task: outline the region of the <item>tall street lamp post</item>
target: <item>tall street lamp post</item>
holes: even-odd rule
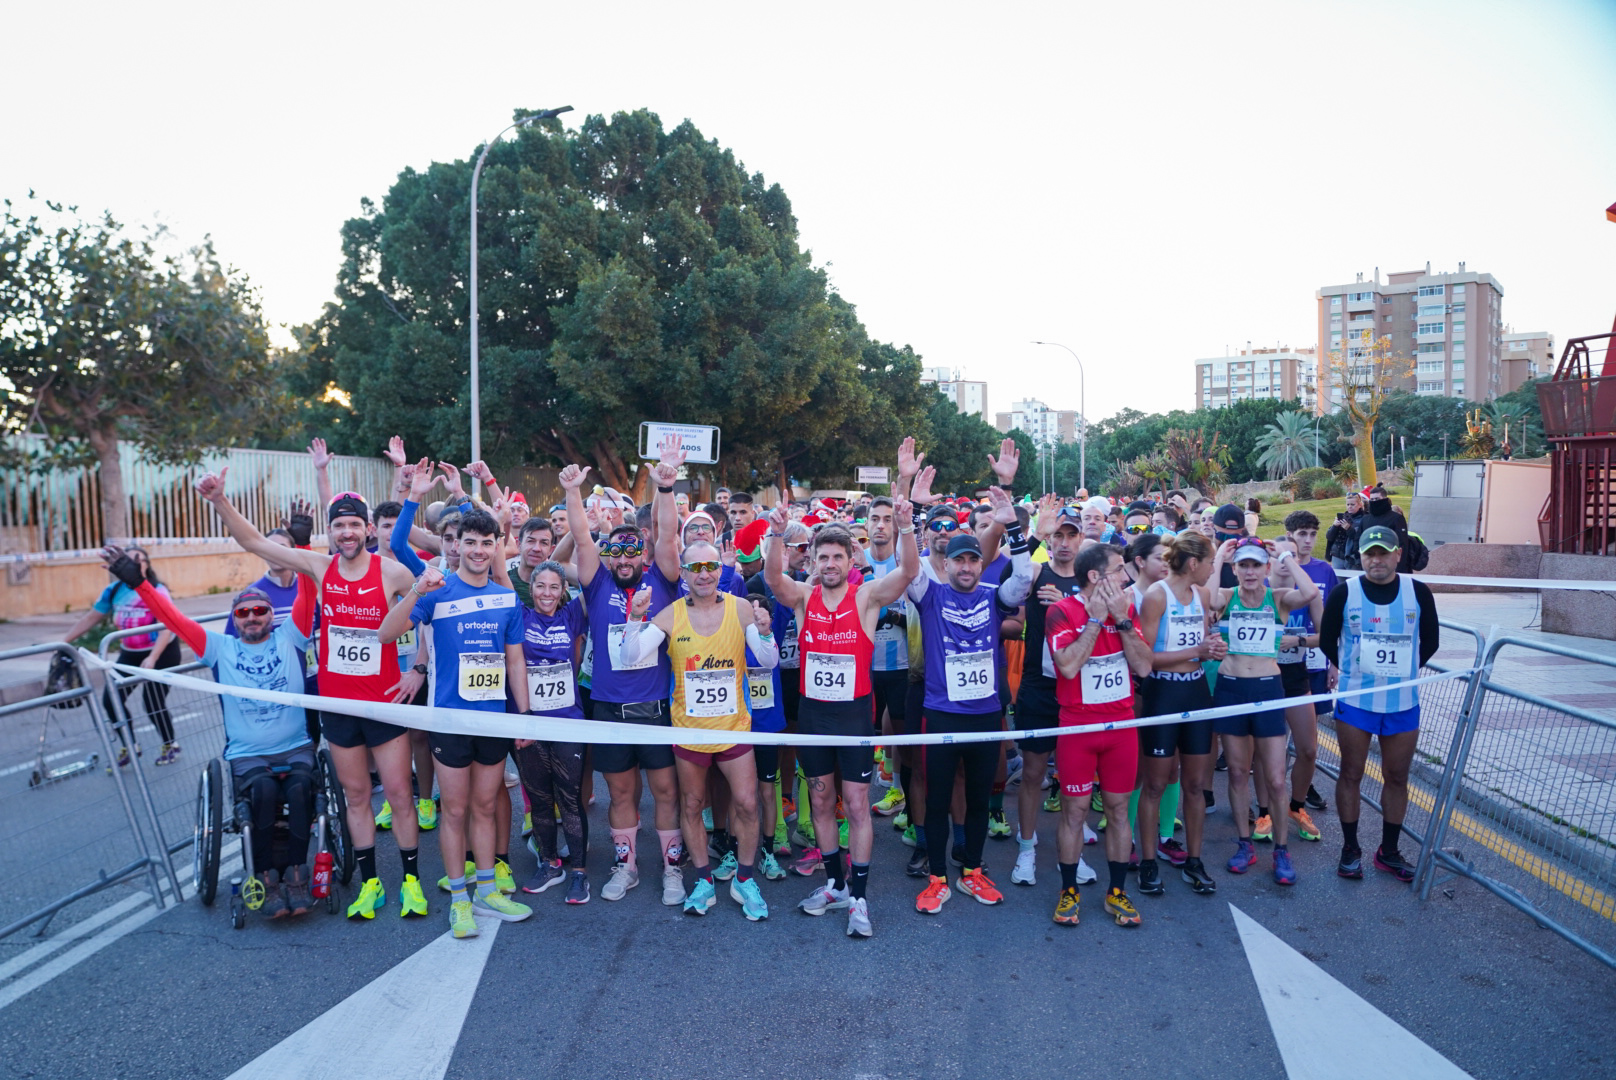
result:
[[[1056,346],[1065,349],[1077,364],[1081,378],[1079,419],[1080,469],[1079,488],[1086,489],[1086,431],[1087,427],[1086,400],[1086,376],[1080,359],[1074,351],[1060,343],[1033,340],[1032,344]]]

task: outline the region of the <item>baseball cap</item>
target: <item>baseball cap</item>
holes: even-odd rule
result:
[[[1267,564],[1270,560],[1267,550],[1262,541],[1257,538],[1247,537],[1237,543],[1233,551],[1231,561],[1236,563],[1243,562],[1255,562],[1261,564]]]
[[[1400,549],[1400,542],[1395,532],[1390,528],[1383,526],[1371,526],[1360,535],[1358,547],[1360,553],[1366,553],[1372,549],[1378,547],[1386,551],[1395,551]]]
[[[1234,530],[1244,529],[1245,524],[1244,512],[1238,507],[1233,504],[1225,504],[1216,510],[1213,517],[1213,527]]]
[[[982,554],[980,544],[974,535],[967,533],[962,533],[954,536],[949,542],[945,551],[945,558],[953,558],[959,555],[969,553],[974,554],[980,558]]]
[[[328,509],[328,523],[335,522],[339,517],[350,516],[358,517],[367,523],[371,520],[368,505],[362,497],[356,493],[346,492],[338,495],[330,503]]]
[[[232,609],[249,600],[259,600],[273,608],[273,602],[265,590],[255,585],[251,585],[244,589],[236,596],[231,605]]]

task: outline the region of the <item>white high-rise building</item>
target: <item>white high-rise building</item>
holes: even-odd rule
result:
[[[922,368],[920,383],[935,385],[938,391],[954,403],[959,412],[987,418],[987,382],[964,379],[961,370],[941,367]]]

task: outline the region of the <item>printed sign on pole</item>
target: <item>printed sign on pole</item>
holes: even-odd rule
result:
[[[869,484],[890,484],[890,469],[886,467],[862,467],[856,467],[855,482],[860,485]]]

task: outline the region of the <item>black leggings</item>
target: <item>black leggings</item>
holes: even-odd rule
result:
[[[951,835],[949,821],[956,771],[963,763],[966,812],[964,824],[965,836],[964,867],[979,869],[988,827],[988,802],[998,761],[999,742],[989,740],[979,742],[930,744],[925,746],[927,848],[933,874],[945,876]],[[923,722],[925,733],[954,733],[1002,730],[1001,714],[964,714],[925,709]]]
[[[143,706],[164,743],[174,743],[174,725],[167,705],[168,685],[156,681],[144,680],[140,683]],[[165,669],[178,667],[181,659],[179,643],[176,637],[170,641],[158,658],[155,667]],[[133,651],[120,649],[116,663],[137,667],[149,656],[150,650]],[[109,684],[103,695],[103,706],[110,721],[116,724],[118,715],[112,704]],[[132,682],[119,686],[119,699],[127,713],[127,701],[134,688]],[[123,727],[116,727],[121,742],[127,746]]]
[[[313,777],[308,769],[295,767],[280,779],[261,767],[252,770],[236,782],[238,791],[244,792],[250,804],[252,828],[252,853],[255,871],[261,872],[273,868],[284,877],[288,866],[306,863],[311,831],[313,799]],[[274,825],[282,803],[288,805],[288,844],[280,859],[272,866]]]
[[[581,804],[581,786],[586,746],[580,743],[541,742],[513,750],[521,780],[530,802],[534,836],[541,858],[552,863],[557,857],[555,807],[560,806],[561,827],[565,834],[572,864],[577,869],[585,869],[588,834],[588,821]]]

